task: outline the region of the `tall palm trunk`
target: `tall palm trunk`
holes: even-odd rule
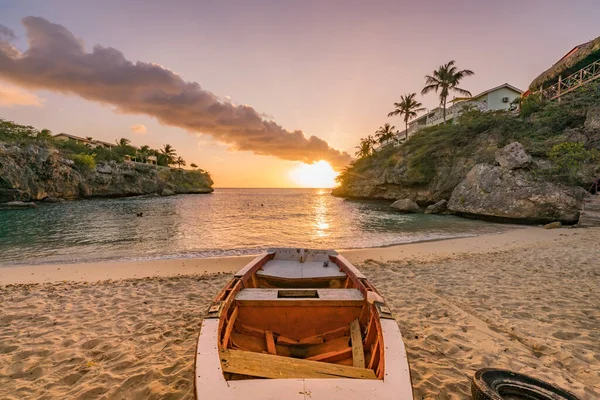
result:
[[[443,124],[446,125],[446,97],[444,97],[443,106]]]
[[[408,120],[405,119],[405,142],[408,138]]]

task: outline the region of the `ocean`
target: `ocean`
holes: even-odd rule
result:
[[[111,199],[93,199],[50,204],[42,203],[35,209],[0,211],[0,266],[31,264],[85,262],[108,260],[131,260],[202,257],[255,254],[266,248],[279,246],[331,249],[366,248],[437,239],[496,233],[513,228],[512,226],[446,216],[400,213],[389,208],[391,202],[347,200],[331,196],[328,189],[220,189],[209,195],[181,195],[169,197],[142,197]]]

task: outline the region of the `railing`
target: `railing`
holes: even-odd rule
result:
[[[541,94],[542,98],[546,100],[556,100],[560,101],[561,96],[566,94],[596,79],[600,78],[600,60],[599,60],[592,63],[578,71],[563,79],[560,75],[557,83],[547,88],[539,87],[541,89],[531,94]]]

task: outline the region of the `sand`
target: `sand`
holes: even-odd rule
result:
[[[395,313],[408,351],[416,399],[470,399],[468,378],[476,369],[488,366],[508,368],[527,373],[552,382],[586,399],[600,399],[600,229],[522,229],[498,235],[344,252],[378,287]],[[138,267],[131,277],[130,263],[108,263],[103,265],[37,266],[1,268],[0,285],[0,391],[2,399],[193,399],[193,363],[195,342],[203,315],[213,296],[231,277],[230,271],[237,270],[248,258],[233,259],[152,261],[146,269]]]

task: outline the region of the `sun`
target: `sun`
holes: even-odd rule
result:
[[[322,160],[311,164],[305,164],[304,162],[290,172],[289,176],[294,183],[300,187],[311,188],[333,188],[336,184],[335,179],[338,174],[331,166],[328,162]]]

